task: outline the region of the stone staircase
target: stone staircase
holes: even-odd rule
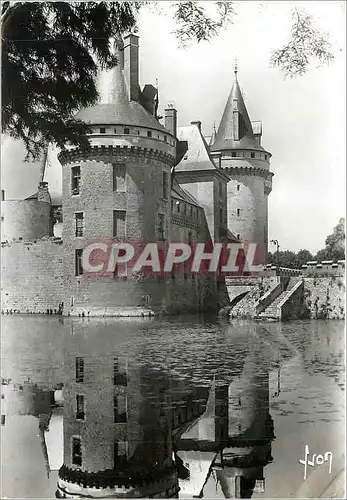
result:
[[[291,277],[288,284],[287,288],[268,306],[260,313],[255,318],[262,319],[272,319],[281,320],[281,312],[278,308],[278,305],[285,301],[291,294],[292,289],[300,282],[302,281],[302,277]]]

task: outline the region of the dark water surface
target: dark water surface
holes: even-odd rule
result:
[[[230,498],[235,497],[289,498],[300,495],[313,498],[319,496],[344,463],[345,337],[343,322],[325,321],[301,321],[285,323],[224,322],[213,318],[181,317],[166,319],[79,319],[39,316],[3,316],[1,343],[2,361],[2,498],[55,498],[59,469],[63,466],[61,489],[76,483],[74,471],[85,471],[90,482],[103,471],[121,476],[141,467],[145,474],[159,477],[173,464],[180,497]],[[309,447],[310,457],[332,452],[332,470],[329,474],[329,463],[307,467],[307,477],[304,481],[304,466],[298,461],[304,458],[305,444]],[[73,452],[71,443],[76,435],[82,442],[80,451]],[[172,479],[167,479],[166,497],[172,495]]]

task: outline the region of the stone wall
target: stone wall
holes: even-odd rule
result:
[[[303,265],[301,269],[301,274],[306,277],[321,276],[345,276],[345,260],[338,260],[337,262],[329,261],[324,261],[320,262],[314,261],[310,261]]]
[[[330,277],[304,277],[304,298],[305,304],[308,309],[309,316],[313,319],[345,319],[345,277],[332,276]]]
[[[251,318],[255,317],[256,311],[256,306],[262,296],[272,288],[276,287],[278,283],[278,277],[260,277],[256,278],[256,282],[247,295],[231,309],[230,314],[230,318]]]
[[[1,241],[3,242],[21,239],[24,241],[33,241],[43,237],[52,235],[51,212],[51,207],[50,203],[34,200],[10,200],[1,202]]]
[[[2,302],[2,312],[8,311],[26,313],[46,313],[50,309],[58,311],[59,305],[63,300],[63,256],[61,240],[47,238],[35,242],[15,242],[2,244],[2,278],[1,282]]]
[[[306,304],[304,299],[305,295],[305,290],[303,281],[299,281],[288,293],[288,298],[283,304],[279,304],[278,308],[280,311],[280,315],[281,319],[286,321],[291,320],[303,319],[309,317],[309,311]]]

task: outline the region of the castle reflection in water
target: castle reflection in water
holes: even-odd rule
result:
[[[188,367],[184,376],[177,374],[167,366],[151,363],[151,347],[142,342],[130,352],[126,352],[126,342],[123,349],[112,347],[112,343],[86,337],[83,324],[71,322],[71,332],[64,346],[64,388],[48,395],[37,397],[38,390],[27,384],[21,392],[9,384],[7,395],[8,406],[14,408],[13,401],[17,400],[17,411],[23,398],[35,405],[41,404],[40,409],[28,409],[40,417],[40,434],[48,472],[52,464],[52,446],[48,443],[52,425],[59,426],[58,421],[62,422],[62,462],[59,466],[56,498],[106,497],[115,498],[170,498],[202,496],[205,484],[212,476],[226,498],[250,498],[254,491],[265,491],[265,466],[272,461],[270,444],[274,438],[273,422],[269,413],[269,365],[263,362],[267,357],[268,346],[255,333],[247,343],[247,348],[230,357],[227,363],[212,370],[208,351],[199,363],[199,371],[205,375],[199,385],[193,366]]]

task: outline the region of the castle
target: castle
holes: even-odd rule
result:
[[[266,264],[268,237],[268,196],[273,185],[269,162],[272,155],[261,146],[262,126],[260,122],[251,122],[241,92],[235,67],[235,78],[217,131],[208,139],[203,136],[200,121],[193,121],[188,126],[177,128],[177,112],[172,105],[165,110],[164,125],[160,123],[158,115],[158,91],[153,85],[145,85],[141,91],[139,83],[139,36],[130,34],[116,47],[119,63],[112,71],[106,101],[80,111],[76,117],[88,123],[91,129],[89,149],[69,148],[57,155],[62,167],[62,197],[52,201],[45,178],[44,160],[38,192],[24,200],[6,201],[3,192],[2,211],[3,283],[2,294],[3,310],[9,309],[22,313],[62,312],[67,315],[88,316],[136,316],[217,310],[227,302],[225,282],[219,276],[193,274],[188,268],[173,271],[169,277],[135,273],[126,265],[116,267],[112,277],[83,275],[82,252],[87,242],[95,240],[185,242],[192,245],[198,242],[242,241],[257,243],[259,263]]]

